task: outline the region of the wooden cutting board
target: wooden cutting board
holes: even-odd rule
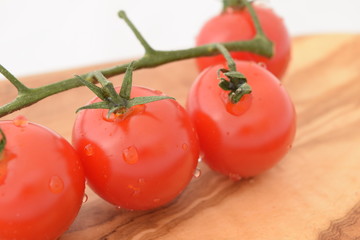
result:
[[[78,217],[67,233],[62,236],[60,240],[127,239],[157,240],[192,239],[221,240],[251,240],[344,239],[360,239],[360,35],[322,35],[298,37],[293,40],[293,56],[290,68],[283,82],[290,94],[296,106],[298,118],[298,128],[296,138],[290,153],[272,169],[262,175],[250,180],[234,182],[209,170],[204,164],[200,164],[201,176],[194,179],[184,193],[169,206],[154,211],[128,211],[116,208],[100,199],[87,188],[87,194],[89,198],[84,204]],[[23,114],[30,120],[46,125],[70,140],[72,124],[75,117],[74,110],[85,104],[93,94],[85,88],[78,88],[46,99],[33,106],[1,119],[10,119],[19,114]],[[137,71],[134,76],[134,84],[143,85],[161,90],[184,104],[187,91],[197,72],[193,59],[165,65],[157,68]],[[76,74],[114,65],[110,63],[101,65],[82,68],[21,78],[28,86],[37,86],[71,77]],[[15,95],[15,90],[4,80],[0,85],[0,104],[7,102]],[[113,78],[114,83],[119,82],[122,76]]]

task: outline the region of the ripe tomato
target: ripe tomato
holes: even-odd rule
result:
[[[168,203],[178,196],[190,182],[196,169],[199,152],[198,140],[194,128],[186,111],[174,100],[166,99],[141,105],[137,105],[129,109],[123,114],[113,114],[107,118],[108,109],[89,109],[81,111],[78,115],[73,128],[73,144],[82,159],[89,185],[100,197],[113,204],[127,209],[142,210],[155,208]],[[145,88],[134,86],[132,90],[131,97],[160,95],[162,93]],[[89,103],[100,101],[97,97]]]
[[[228,100],[228,92],[223,90],[218,86],[217,71],[225,66],[218,65],[207,68],[198,76],[189,93],[187,105],[188,111],[198,133],[203,159],[211,168],[235,179],[251,177],[257,175],[270,168],[284,156],[291,146],[295,134],[296,122],[295,111],[291,100],[278,79],[265,69],[253,62],[237,61],[236,65],[238,71],[244,74],[252,88],[252,93],[246,95],[235,105]]]
[[[248,52],[232,52],[231,55],[234,59],[241,60],[254,61],[266,66],[266,68],[280,79],[282,78],[288,66],[291,55],[291,40],[288,32],[283,20],[270,9],[258,4],[253,4],[254,9],[258,17],[264,32],[274,45],[274,54],[272,58],[268,58]],[[200,45],[218,42],[226,42],[244,40],[249,40],[254,37],[256,32],[250,15],[247,9],[235,10],[229,7],[227,10],[209,20],[204,25],[197,36],[196,45]],[[202,70],[209,66],[223,63],[225,61],[222,55],[216,55],[218,56],[206,57],[201,57],[196,59],[199,69]]]
[[[13,121],[0,121],[0,127],[6,136],[7,141],[4,150],[0,155],[0,239],[17,239],[40,240],[57,239],[73,222],[82,204],[85,186],[85,178],[81,163],[73,147],[63,138],[47,128],[28,122],[23,118],[18,118]]]

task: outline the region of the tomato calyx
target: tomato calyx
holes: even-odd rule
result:
[[[93,103],[79,108],[76,112],[86,109],[109,109],[108,114],[108,118],[112,113],[119,114],[125,114],[131,107],[148,103],[165,99],[175,99],[168,96],[148,96],[131,98],[132,80],[132,73],[134,69],[132,61],[129,65],[126,71],[119,93],[115,89],[113,83],[106,79],[104,75],[98,71],[93,72],[94,76],[98,81],[102,87],[98,87],[93,83],[88,81],[80,76],[76,76],[81,83],[86,86],[98,96],[102,101]]]
[[[0,161],[1,161],[5,147],[6,143],[6,137],[3,131],[2,130],[1,128],[0,130],[0,137],[1,135],[0,144]]]
[[[219,69],[217,73],[219,81],[219,87],[226,91],[230,91],[228,95],[230,102],[234,104],[240,101],[241,98],[246,94],[250,94],[252,91],[251,86],[247,83],[247,79],[242,73],[238,72],[236,68],[236,64],[230,54],[228,50],[221,44],[216,44],[217,49],[218,49],[227,61],[228,69],[224,68]],[[226,76],[221,78],[221,75]]]
[[[246,94],[250,94],[252,91],[251,86],[248,84],[246,79],[244,75],[239,72],[226,69],[219,69],[218,72],[218,77],[220,80],[219,85],[222,89],[226,91],[230,91],[228,95],[231,102],[235,104],[235,103],[239,102],[242,97]],[[227,79],[222,77],[221,78],[221,73],[223,73],[223,75],[227,77]]]

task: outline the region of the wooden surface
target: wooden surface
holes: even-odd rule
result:
[[[67,233],[62,236],[60,240],[125,239],[164,239],[255,240],[293,240],[302,239],[341,240],[360,239],[360,35],[321,35],[295,38],[293,42],[293,57],[289,71],[283,81],[295,104],[298,116],[298,129],[295,141],[289,154],[271,170],[253,179],[235,183],[211,171],[205,165],[200,164],[202,174],[199,178],[195,178],[187,189],[178,199],[168,206],[154,211],[128,211],[116,208],[98,198],[88,189],[89,200],[84,204],[77,219]],[[19,114],[26,115],[28,119],[48,126],[69,139],[76,108],[85,104],[92,94],[86,88],[79,88],[48,98],[33,106],[1,119],[10,119]],[[169,64],[153,69],[142,70],[135,73],[134,82],[161,90],[184,103],[187,90],[197,73],[193,59]],[[99,69],[104,66],[96,66],[23,78],[29,86],[37,86],[59,80],[94,69]],[[0,103],[8,102],[14,95],[16,91],[6,82],[0,82]],[[114,81],[120,81],[121,77],[115,77]]]

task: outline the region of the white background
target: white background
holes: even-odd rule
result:
[[[0,0],[0,63],[17,76],[34,74],[107,62],[141,56],[143,49],[124,22],[117,17],[117,12],[121,9],[125,11],[151,45],[156,49],[173,50],[193,46],[196,35],[201,26],[205,21],[219,12],[222,4],[221,0]],[[292,36],[308,34],[344,32],[351,32],[360,33],[360,0],[268,0],[266,2],[283,18]]]

